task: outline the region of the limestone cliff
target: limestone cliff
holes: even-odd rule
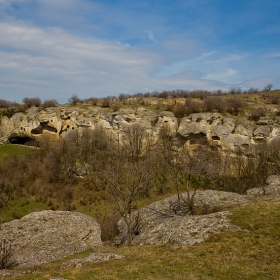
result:
[[[25,113],[16,113],[11,118],[3,117],[1,122],[0,143],[10,143],[31,145],[35,145],[42,136],[47,135],[55,139],[66,136],[71,131],[80,131],[84,128],[93,129],[100,128],[115,136],[122,135],[125,129],[133,124],[137,123],[145,128],[156,140],[162,127],[166,127],[172,135],[177,137],[179,143],[189,145],[203,144],[208,143],[222,150],[233,150],[241,149],[245,151],[261,143],[268,142],[278,137],[280,130],[277,117],[275,120],[267,118],[262,118],[258,122],[250,121],[245,118],[236,119],[225,117],[219,113],[198,113],[192,114],[180,120],[180,126],[177,119],[172,112],[164,111],[158,114],[150,110],[141,107],[136,109],[128,108],[124,108],[114,112],[110,109],[89,107],[85,108],[58,106],[39,111],[35,108],[31,108]]]

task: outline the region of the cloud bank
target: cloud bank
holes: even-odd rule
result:
[[[222,27],[218,23],[223,15],[213,6],[208,10],[201,10],[201,6],[192,2],[185,6],[179,1],[175,1],[172,10],[169,1],[164,1],[161,6],[140,1],[137,5],[122,0],[118,6],[111,1],[63,0],[50,1],[22,0],[0,0],[0,98],[21,101],[25,96],[32,97],[39,96],[42,100],[54,98],[63,103],[74,93],[82,98],[91,97],[101,97],[117,94],[178,89],[227,89],[231,87],[264,87],[268,82],[279,88],[279,61],[280,57],[276,42],[275,48],[259,44],[254,48],[248,49],[246,43],[233,45],[227,38]],[[200,11],[206,20],[213,13],[217,18],[205,24],[199,16]],[[185,9],[193,9],[193,13],[186,14],[186,19],[179,13]],[[261,32],[269,35],[276,32],[266,26]],[[240,26],[236,26],[232,32],[240,30]],[[242,33],[245,43],[247,38]],[[231,24],[229,19],[227,26]]]

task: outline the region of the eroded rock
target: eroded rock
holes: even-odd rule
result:
[[[216,233],[226,231],[236,231],[242,229],[232,224],[228,218],[230,211],[221,211],[221,207],[237,205],[247,201],[245,197],[236,193],[224,192],[209,190],[206,191],[198,191],[195,197],[195,206],[202,209],[206,212],[209,211],[209,214],[201,215],[182,215],[174,212],[174,209],[170,207],[176,200],[178,196],[173,196],[151,204],[132,214],[137,222],[137,231],[132,242],[135,245],[155,245],[170,244],[178,246],[183,246],[199,244],[203,242],[208,237]],[[124,244],[128,243],[127,227],[123,220],[120,220],[118,224],[120,234],[117,238],[117,243]],[[187,195],[183,194],[184,198]],[[210,213],[214,211],[216,213]]]
[[[99,225],[94,218],[80,213],[64,211],[44,211],[32,213],[18,220],[3,224],[0,230],[1,238],[8,240],[12,245],[14,251],[13,260],[19,267],[29,267],[41,264],[47,262],[60,259],[79,252],[102,245],[101,238],[101,230]]]

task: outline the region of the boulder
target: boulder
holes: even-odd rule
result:
[[[267,199],[278,200],[280,196],[280,176],[278,175],[272,175],[268,177],[266,181],[266,185],[265,185],[262,187],[253,188],[248,190],[247,193],[248,198],[253,199]]]
[[[156,245],[169,244],[179,246],[195,245],[203,242],[208,237],[216,233],[226,231],[233,231],[240,230],[240,228],[231,224],[227,216],[231,213],[227,211],[218,212],[222,206],[234,205],[246,202],[246,197],[235,193],[223,192],[211,190],[205,191],[198,191],[195,197],[195,206],[204,210],[210,214],[202,215],[180,215],[180,213],[175,214],[174,210],[171,206],[176,202],[177,196],[173,196],[151,204],[132,214],[132,219],[137,220],[137,226],[133,227],[137,229],[132,244],[137,245]],[[126,225],[122,219],[118,223],[120,233],[116,242],[122,244],[128,243],[128,235]],[[183,194],[184,197],[188,194]]]
[[[13,261],[20,267],[29,267],[56,260],[61,259],[67,256],[93,248],[98,246],[102,246],[101,237],[101,230],[99,225],[94,218],[80,213],[64,211],[50,211],[34,212],[18,220],[2,224],[0,231],[2,239],[5,239],[12,244],[13,253]]]
[[[278,175],[272,175],[268,177],[266,181],[266,184],[269,185],[280,185],[280,176]]]
[[[253,135],[259,137],[266,138],[270,137],[272,130],[273,132],[273,127],[271,126],[262,126],[257,128],[253,131]]]
[[[242,125],[237,125],[234,132],[235,134],[244,135],[242,136],[252,137],[253,133],[253,128],[247,128]]]
[[[178,123],[177,119],[173,113],[168,111],[162,111],[158,116],[157,121],[155,125],[154,132],[155,135],[159,135],[161,128],[163,128],[167,129],[167,130],[170,135],[171,136],[175,136],[177,132],[178,128]]]

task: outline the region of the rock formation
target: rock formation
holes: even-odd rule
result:
[[[202,243],[206,238],[216,233],[226,231],[233,231],[240,230],[240,228],[230,223],[230,221],[227,217],[231,212],[218,210],[223,206],[235,205],[247,201],[244,196],[234,193],[225,192],[210,190],[205,191],[198,191],[195,198],[195,203],[196,207],[204,208],[210,214],[200,215],[181,215],[175,214],[173,209],[169,206],[176,202],[177,196],[173,196],[154,203],[133,213],[133,217],[137,217],[137,231],[132,242],[135,245],[158,245],[169,244],[179,246],[193,245]],[[126,225],[122,219],[118,224],[120,234],[116,240],[121,244],[128,242],[127,229]],[[210,213],[214,211],[216,213]]]
[[[201,243],[210,236],[216,233],[227,231],[237,231],[242,229],[232,224],[228,218],[231,212],[221,210],[225,208],[227,209],[254,200],[280,200],[280,176],[273,175],[268,177],[264,188],[256,188],[248,190],[246,195],[242,195],[235,193],[211,190],[198,191],[195,197],[195,207],[209,214],[195,215],[182,215],[175,213],[173,208],[169,207],[176,201],[177,196],[173,196],[153,203],[133,213],[132,214],[132,220],[135,220],[134,227],[134,238],[131,244],[138,245],[157,245],[170,244],[176,246],[181,246],[196,245]],[[122,218],[118,223],[120,233],[116,240],[120,244],[124,244],[128,243],[128,238],[127,227]],[[185,196],[188,194],[182,194]]]
[[[229,150],[234,151],[242,149],[245,152],[259,144],[268,142],[278,137],[280,129],[277,119],[273,120],[268,118],[262,119],[256,122],[250,121],[245,118],[236,119],[225,117],[219,113],[198,113],[192,114],[182,119],[178,127],[178,121],[172,112],[166,111],[157,114],[150,110],[141,107],[136,109],[128,108],[124,108],[114,112],[110,109],[104,108],[95,108],[91,107],[85,108],[59,106],[50,108],[40,111],[36,108],[29,109],[26,114],[20,113],[14,114],[10,119],[3,117],[1,123],[0,143],[14,143],[30,145],[35,145],[45,135],[57,139],[64,137],[71,131],[80,130],[84,128],[92,129],[99,128],[103,129],[112,135],[119,136],[121,140],[125,129],[133,124],[137,123],[145,128],[156,140],[162,127],[166,127],[170,133],[178,139],[181,144],[193,145],[208,143],[222,150]]]
[[[12,260],[20,267],[29,267],[41,264],[47,262],[60,259],[73,254],[84,251],[91,248],[102,245],[101,238],[101,230],[99,224],[92,217],[79,213],[63,211],[44,211],[32,213],[18,220],[3,224],[0,229],[1,238],[6,240],[12,244],[13,253]]]

